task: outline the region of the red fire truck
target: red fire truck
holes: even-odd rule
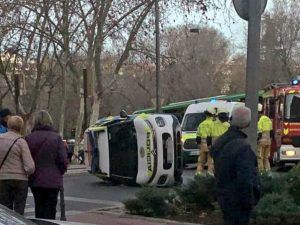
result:
[[[271,84],[267,86],[264,93],[262,97],[262,102],[264,106],[264,113],[272,119],[273,123],[274,138],[272,142],[271,154],[270,156],[273,163],[283,165],[289,163],[298,163],[300,160],[300,77],[293,80],[288,84],[277,83]]]

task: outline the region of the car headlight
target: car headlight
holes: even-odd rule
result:
[[[285,150],[287,151],[282,151],[282,155],[289,156],[287,157],[292,157],[296,155],[296,151],[290,150]]]
[[[165,120],[161,117],[156,117],[155,120],[158,126],[160,127],[164,127],[165,125]]]

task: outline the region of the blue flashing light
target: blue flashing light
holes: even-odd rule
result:
[[[210,103],[211,102],[212,103],[216,103],[218,101],[215,99],[211,99]]]
[[[299,80],[292,80],[292,85],[298,85],[299,84]]]

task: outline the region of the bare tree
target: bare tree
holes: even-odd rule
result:
[[[272,11],[266,14],[263,19],[262,54],[263,61],[262,62],[262,71],[263,77],[261,78],[263,86],[264,84],[272,82],[286,82],[297,73],[300,65],[300,56],[299,52],[300,48],[300,14],[299,16],[300,4],[298,1],[292,1],[286,2],[275,0]]]

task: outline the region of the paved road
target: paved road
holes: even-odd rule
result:
[[[66,210],[66,215],[68,216],[75,215],[95,209],[120,206],[124,200],[134,197],[135,193],[141,188],[139,187],[127,186],[122,185],[118,186],[114,186],[107,184],[103,182],[98,178],[94,176],[87,173],[75,174],[77,173],[72,174],[65,176],[64,181],[65,192]],[[34,217],[34,203],[33,198],[31,193],[29,193],[27,204],[25,212],[25,216],[30,217]],[[192,181],[195,171],[195,167],[193,166],[184,170],[183,179],[183,185],[187,184],[191,179]],[[60,219],[60,209],[58,203],[58,209],[57,218]]]
[[[104,183],[98,178],[94,176],[87,173],[82,174],[76,174],[65,176],[64,181],[65,193],[66,215],[75,215],[84,212],[99,208],[103,208],[110,207],[120,206],[123,201],[134,196],[136,192],[140,189],[140,187],[126,186],[122,185],[118,186],[114,186]],[[34,217],[34,202],[33,198],[32,193],[29,192],[25,213],[25,217]],[[187,183],[193,176],[195,170],[189,169],[184,171],[184,183]],[[60,209],[58,203],[58,209],[57,218],[60,219]]]

